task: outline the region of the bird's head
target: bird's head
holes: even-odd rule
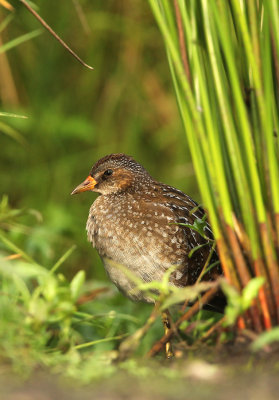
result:
[[[108,194],[120,192],[127,190],[132,190],[138,188],[138,187],[147,183],[152,179],[146,170],[130,156],[121,153],[119,154],[112,154],[104,157],[95,163],[91,170],[89,175],[84,182],[77,186],[71,194],[77,194],[86,191],[91,191],[98,192],[105,195]]]

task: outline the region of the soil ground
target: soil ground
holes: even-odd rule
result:
[[[39,372],[25,382],[20,382],[16,377],[0,377],[0,400],[7,400],[87,400],[91,399],[114,400],[165,400],[178,399],[201,400],[205,399],[224,400],[274,400],[279,398],[279,350],[275,349],[266,354],[254,355],[232,346],[218,352],[206,351],[202,354],[193,354],[184,359],[160,362],[154,360],[148,364],[154,371],[151,377],[141,372],[136,376],[121,370],[112,377],[99,380],[85,386],[80,385],[43,372]],[[159,371],[162,366],[169,368],[170,376],[162,376]],[[139,370],[144,369],[145,362],[139,365]],[[179,371],[179,377],[174,373]]]

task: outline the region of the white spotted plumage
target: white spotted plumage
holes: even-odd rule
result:
[[[176,266],[177,270],[171,276],[170,283],[177,286],[183,286],[194,283],[202,269],[210,250],[210,244],[194,230],[178,224],[182,222],[192,225],[196,218],[200,218],[205,214],[191,198],[176,188],[160,183],[153,179],[143,167],[130,157],[120,154],[105,157],[97,162],[91,171],[91,175],[96,181],[96,191],[101,194],[91,206],[86,227],[89,240],[96,249],[103,261],[105,269],[113,283],[125,294],[133,300],[154,301],[149,296],[135,289],[136,284],[132,276],[145,282],[161,280],[165,272],[172,266]],[[200,244],[205,244],[189,259],[189,251]],[[103,172],[109,168],[113,171],[109,178],[103,179]],[[212,235],[208,223],[206,227],[209,236]],[[215,272],[220,275],[220,270],[216,266]],[[194,214],[190,211],[197,208]],[[205,279],[212,279],[210,275]]]

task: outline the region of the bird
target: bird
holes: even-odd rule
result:
[[[191,227],[196,220],[205,220],[205,211],[189,196],[180,190],[158,181],[150,175],[146,169],[132,157],[122,153],[115,153],[103,157],[94,164],[87,178],[73,190],[72,195],[87,191],[97,192],[99,195],[91,206],[86,226],[88,239],[97,250],[109,278],[122,293],[131,300],[154,303],[154,298],[147,291],[139,290],[133,276],[145,283],[156,281],[162,281],[164,275],[170,268],[175,267],[169,278],[170,285],[180,288],[196,284],[211,250],[212,243],[214,238],[209,223],[205,221],[204,236]],[[215,281],[222,273],[217,253],[213,251],[212,263],[217,264],[202,276],[202,281]],[[217,296],[217,300],[207,306],[222,313],[224,306],[223,299]],[[190,258],[189,254],[195,247],[196,249]]]

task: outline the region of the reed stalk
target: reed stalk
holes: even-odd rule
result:
[[[247,326],[258,332],[269,329],[279,323],[279,162],[279,61],[279,8],[277,0],[250,0],[246,2],[235,0],[228,2],[204,0],[148,0],[164,41],[176,95],[203,202],[206,206],[217,244],[218,251],[225,276],[240,292],[253,277],[265,276],[265,285],[260,289],[258,297],[238,322],[239,329]]]

